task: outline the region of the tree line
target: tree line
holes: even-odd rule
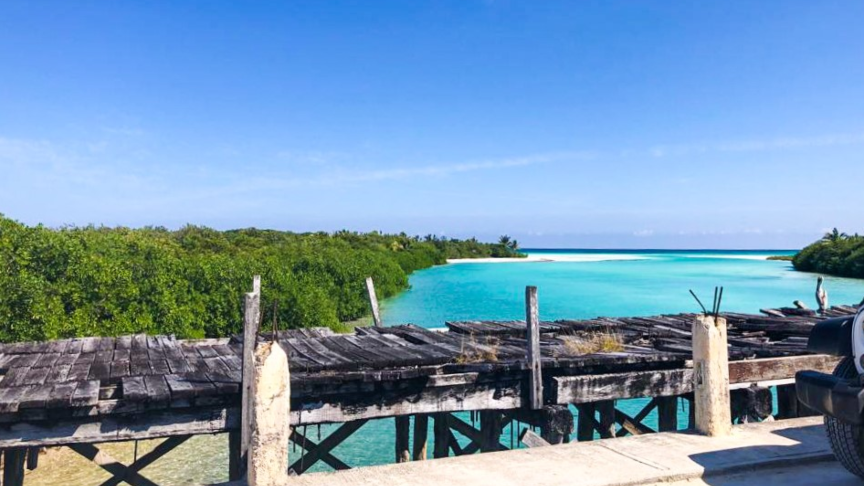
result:
[[[364,283],[366,276],[374,278],[378,297],[384,299],[408,288],[408,275],[417,270],[444,263],[448,258],[521,257],[514,240],[487,244],[474,239],[460,240],[429,235],[425,237],[348,231],[307,233],[296,233],[252,228],[224,231],[190,225],[174,231],[159,227],[133,229],[122,227],[67,227],[56,229],[21,224],[0,214],[0,341],[5,342],[88,336],[111,336],[134,333],[173,334],[182,338],[223,337],[242,330],[242,294],[251,290],[251,276],[260,274],[264,283],[262,293],[265,323],[270,321],[275,313],[281,328],[326,326],[341,332],[351,328],[345,324],[370,314]]]
[[[836,228],[824,235],[822,239],[806,247],[793,257],[792,263],[796,270],[821,273],[831,275],[855,278],[864,278],[864,237],[857,234],[851,235],[841,232]]]

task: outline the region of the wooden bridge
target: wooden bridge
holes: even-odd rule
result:
[[[449,332],[437,332],[411,325],[357,329],[353,335],[335,335],[324,329],[280,331],[275,337],[290,356],[292,441],[306,452],[290,469],[299,475],[321,460],[337,470],[350,467],[332,454],[333,448],[371,419],[396,418],[396,461],[425,460],[429,418],[434,420],[434,458],[507,449],[499,437],[507,424],[514,420],[540,428],[542,439],[553,443],[568,442],[575,423],[568,405],[578,406],[578,440],[655,432],[642,422],[655,408],[659,414],[659,430],[676,430],[692,424],[678,424],[678,397],[693,400],[690,329],[694,314],[634,318],[609,318],[540,322],[538,351],[529,350],[525,321],[446,322]],[[154,485],[139,471],[193,435],[230,433],[230,477],[235,480],[241,473],[241,386],[244,382],[244,337],[180,341],[171,336],[136,335],[113,338],[87,338],[0,345],[0,447],[4,452],[4,486],[22,485],[24,467],[36,468],[39,448],[66,445],[110,472],[114,477],[104,484]],[[729,324],[730,376],[738,419],[765,417],[764,411],[753,410],[751,383],[777,386],[781,418],[801,415],[790,384],[797,369],[831,370],[836,359],[806,354],[806,335],[819,318],[811,311],[773,308],[762,315],[725,314]],[[130,465],[120,464],[95,445],[101,442],[165,438],[162,444]],[[344,424],[318,443],[303,435],[301,426],[325,423]],[[614,336],[619,348],[586,353],[583,344],[598,335]],[[643,410],[632,416],[616,408],[615,400],[651,397]],[[452,413],[466,411],[479,412],[479,427]],[[849,315],[856,309],[839,305],[829,310],[828,315]],[[470,445],[461,447],[453,432],[470,439]],[[257,340],[273,340],[273,334],[257,333]],[[408,442],[412,415],[415,444]],[[536,384],[531,377],[534,369],[542,371]]]

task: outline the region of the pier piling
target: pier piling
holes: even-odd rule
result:
[[[398,463],[410,462],[411,458],[410,442],[409,438],[410,430],[410,416],[405,415],[395,417],[395,462]]]
[[[529,285],[526,289],[526,319],[527,343],[528,347],[527,354],[528,363],[530,368],[529,389],[530,409],[540,409],[543,405],[543,389],[541,363],[540,342],[540,331],[539,308],[537,294],[537,287]]]
[[[239,473],[241,477],[247,463],[247,454],[251,438],[252,426],[252,401],[253,397],[252,388],[254,377],[254,355],[260,323],[260,276],[253,277],[253,292],[245,294],[244,307],[244,320],[242,358],[241,409],[241,425],[239,447],[240,469]]]
[[[413,461],[422,461],[427,459],[428,426],[428,415],[422,414],[417,414],[414,419],[414,433],[413,456]]]
[[[248,486],[269,486],[285,484],[287,477],[289,439],[291,435],[290,420],[290,381],[288,359],[286,354],[279,343],[275,342],[263,343],[256,347],[254,358],[255,371],[252,389],[252,428],[248,453],[248,470],[247,474]]]
[[[731,413],[729,389],[729,375],[726,319],[714,315],[697,316],[693,323],[692,333],[693,339],[693,356],[696,430],[709,436],[725,436],[731,432]]]
[[[382,327],[383,325],[380,315],[379,305],[376,294],[372,277],[367,277],[365,281],[371,307],[374,324],[375,327]]]

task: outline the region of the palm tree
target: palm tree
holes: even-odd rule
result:
[[[499,245],[509,248],[511,243],[511,238],[507,235],[503,235],[499,237]]]
[[[848,239],[848,234],[842,233],[835,227],[832,231],[825,234],[822,239],[824,241],[828,241],[834,243],[844,239]]]

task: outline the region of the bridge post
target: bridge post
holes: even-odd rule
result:
[[[287,355],[277,341],[256,346],[254,358],[255,372],[252,390],[252,428],[248,453],[248,486],[266,486],[286,484],[288,477],[288,457],[289,439],[291,435],[290,418],[290,375]]]
[[[383,325],[380,315],[379,305],[376,294],[372,277],[367,277],[365,282],[372,312],[373,320],[375,327],[382,327]]]
[[[726,319],[714,315],[699,316],[694,320],[692,329],[694,377],[694,398],[696,428],[699,432],[709,436],[725,436],[731,432],[731,413],[729,387],[729,375]]]
[[[239,441],[236,436],[229,440],[229,476],[233,476],[231,480],[241,478],[245,470],[252,429],[252,388],[254,376],[254,355],[260,323],[260,313],[261,283],[260,276],[256,275],[253,278],[253,292],[245,294],[244,307],[244,323],[243,336],[242,365],[241,402],[241,427]]]
[[[537,287],[529,285],[526,289],[526,321],[527,343],[528,347],[527,354],[527,360],[530,368],[529,383],[529,408],[535,410],[543,408],[543,389],[541,363],[539,308],[537,294]]]

